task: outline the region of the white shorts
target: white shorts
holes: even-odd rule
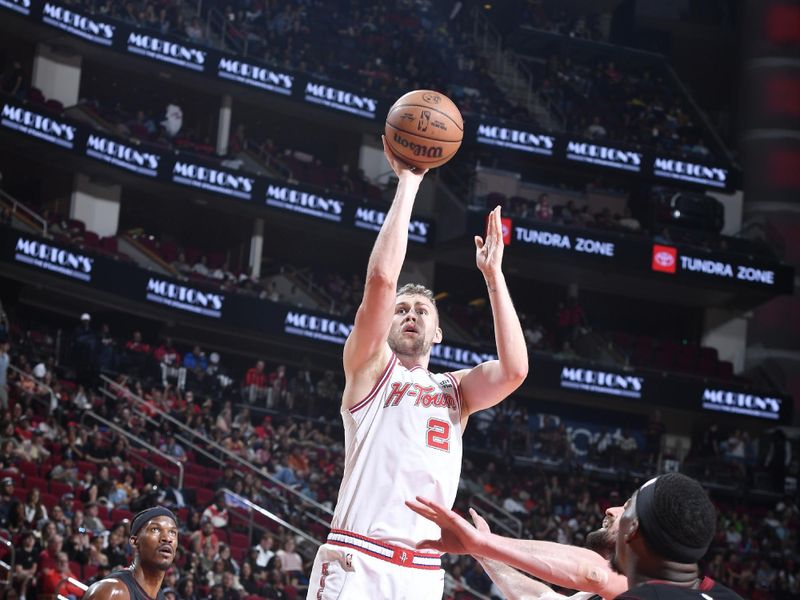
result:
[[[401,552],[393,559],[376,557],[363,550],[331,542],[329,536],[329,542],[322,545],[316,555],[309,582],[307,600],[442,600],[444,580],[444,570],[439,567],[413,565]],[[409,551],[416,559],[419,555]],[[425,560],[416,560],[420,563],[429,562]]]

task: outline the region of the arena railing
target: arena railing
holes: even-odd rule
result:
[[[470,498],[469,502],[482,516],[494,524],[493,530],[497,528],[503,529],[512,537],[519,538],[522,534],[523,528],[521,520],[491,500],[485,494],[472,494]]]
[[[48,407],[48,411],[54,410],[58,405],[58,394],[48,385],[42,382],[31,374],[26,373],[14,365],[9,363],[8,368],[15,373],[21,378],[32,380],[36,386],[43,389],[49,393],[50,399],[50,404]]]
[[[48,237],[48,223],[43,217],[4,191],[0,189],[0,196],[6,203],[10,204],[10,208],[12,216],[17,213],[21,213],[25,214],[27,218],[41,227],[41,233],[44,237]]]
[[[177,467],[178,475],[177,488],[183,488],[184,472],[184,466],[179,460],[171,456],[139,437],[127,431],[114,423],[107,420],[92,411],[87,411],[82,414],[80,421],[85,427],[84,420],[89,417],[124,436],[130,440],[164,459]],[[155,464],[143,457],[137,456],[138,459],[155,469],[160,469],[159,465]]]
[[[179,434],[174,434],[175,439],[193,452],[201,454],[223,469],[228,464],[225,460],[183,436]],[[302,515],[307,519],[310,520],[325,528],[330,528],[330,522],[327,518],[322,518],[313,512],[306,512]],[[156,428],[160,427],[160,424],[136,406],[131,407],[135,413],[147,423]],[[282,502],[286,499],[275,491],[275,487],[264,487],[263,489],[269,493],[277,502]],[[119,399],[106,389],[101,388],[101,392],[109,398],[115,400]],[[204,443],[208,444],[208,440],[202,436],[194,435],[204,440]]]
[[[67,577],[59,582],[56,588],[56,596],[57,600],[71,600],[70,598],[65,596],[58,592],[62,587],[68,583],[78,588],[83,590],[85,592],[89,586],[82,582],[72,577]]]
[[[301,505],[310,506],[332,517],[332,511],[328,508],[295,490],[272,476],[264,472],[257,466],[206,437],[202,435],[157,407],[147,404],[143,399],[104,375],[100,378],[109,386],[119,391],[124,397],[132,400],[139,405],[147,405],[148,410],[156,412],[159,416],[193,436],[200,439],[208,447],[213,448],[233,461],[246,468],[262,479],[266,479],[272,485],[282,490],[296,499]]]
[[[0,559],[0,568],[6,569],[5,583],[10,585],[13,575],[13,569],[16,563],[15,558],[15,552],[16,550],[14,545],[10,540],[5,537],[0,535],[0,544],[5,545],[10,554],[10,563]]]
[[[304,540],[314,546],[314,550],[324,542],[303,531],[277,515],[263,507],[227,488],[221,488],[227,498],[232,498],[235,502],[226,502],[229,508],[231,508],[235,511],[244,507],[248,510],[248,523],[249,527],[248,536],[251,541],[253,538],[252,533],[253,529],[265,529],[256,524],[253,518],[253,511],[261,515],[281,527],[290,531]]]

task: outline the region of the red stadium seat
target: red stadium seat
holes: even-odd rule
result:
[[[228,533],[229,541],[232,550],[232,552],[234,548],[242,548],[246,551],[250,546],[248,537],[246,534],[238,533],[233,533],[229,531]]]
[[[49,488],[47,480],[43,478],[36,476],[26,477],[25,483],[25,487],[28,491],[34,488],[38,488],[41,493],[47,493]]]
[[[17,465],[18,469],[28,478],[32,477],[36,478],[41,476],[39,465],[36,463],[25,461],[20,461]]]
[[[67,484],[56,481],[51,480],[49,484],[49,492],[54,495],[60,498],[67,493],[73,492],[73,488]]]
[[[204,508],[210,504],[214,497],[214,491],[210,489],[201,487],[195,490],[196,494],[197,506],[200,508]]]
[[[83,582],[87,582],[93,578],[97,574],[98,570],[98,565],[86,564],[82,568],[82,572],[81,574]]]
[[[41,493],[40,495],[42,504],[43,504],[49,509],[50,509],[59,503],[60,498],[53,495],[49,493]]]
[[[97,465],[89,461],[84,461],[80,460],[75,463],[81,475],[87,471],[91,472],[96,475],[97,469]]]
[[[124,509],[112,509],[110,516],[111,521],[115,522],[119,522],[125,519],[129,520],[133,518],[134,514],[132,511]]]

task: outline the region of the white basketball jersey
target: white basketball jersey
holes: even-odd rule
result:
[[[433,374],[421,367],[406,369],[393,354],[374,387],[366,398],[351,408],[342,410],[345,434],[345,467],[331,528],[352,532],[391,543],[412,548],[423,539],[437,539],[440,534],[438,526],[409,509],[404,502],[417,496],[429,498],[449,508],[455,501],[462,463],[461,394],[455,379],[450,373]]]

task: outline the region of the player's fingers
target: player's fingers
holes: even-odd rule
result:
[[[435,521],[438,515],[432,510],[423,505],[416,502],[407,500],[405,503],[407,506],[409,508],[418,514],[430,520]]]
[[[431,510],[440,515],[445,515],[450,512],[446,508],[434,501],[417,495],[416,499],[418,502],[427,507]]]
[[[484,246],[484,240],[479,236],[475,236],[474,239],[475,245],[478,250],[481,250]]]
[[[417,549],[430,549],[434,550],[441,551],[441,541],[437,540],[427,539],[429,540],[424,540],[418,543],[416,546]]]

